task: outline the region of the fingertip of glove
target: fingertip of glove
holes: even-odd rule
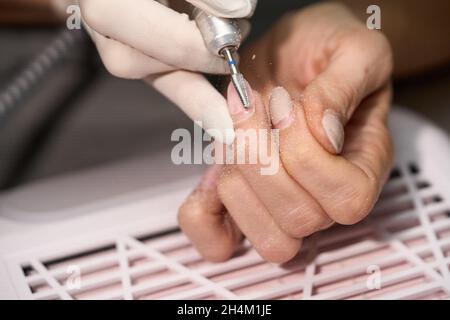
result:
[[[251,16],[253,14],[256,4],[257,0],[229,0],[225,1],[215,0],[187,0],[194,5],[215,15],[228,18],[243,18]]]

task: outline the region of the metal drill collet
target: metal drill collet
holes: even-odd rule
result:
[[[202,35],[206,46],[213,54],[220,56],[226,60],[230,69],[231,80],[236,90],[245,109],[250,108],[250,102],[248,96],[247,88],[245,80],[243,76],[239,71],[236,60],[234,59],[233,55],[238,49],[242,40],[241,32],[238,25],[237,20],[233,19],[220,18],[207,13],[195,7],[193,11],[193,16]]]

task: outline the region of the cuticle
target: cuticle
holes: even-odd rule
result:
[[[252,106],[248,109],[243,111],[237,114],[232,116],[233,118],[233,123],[236,124],[242,123],[242,122],[247,120],[254,115],[255,111],[255,109],[252,104]]]
[[[290,112],[290,113],[276,124],[274,125],[276,129],[281,130],[288,129],[292,123],[293,123],[295,114],[294,113],[292,109]],[[284,124],[282,123],[286,124],[284,126],[280,127],[280,124]]]

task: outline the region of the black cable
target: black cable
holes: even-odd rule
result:
[[[0,187],[0,189],[9,189],[20,185],[29,172],[30,167],[33,165],[35,160],[49,139],[56,130],[61,121],[70,111],[72,106],[76,105],[77,98],[79,98],[91,85],[96,79],[93,74],[93,70],[86,70],[86,72],[82,78],[71,91],[57,104],[61,106],[57,108],[54,111],[47,115],[46,119],[39,124],[27,142],[25,147],[16,155],[13,167],[11,168],[5,181]]]
[[[65,63],[79,63],[81,74],[76,82],[62,98],[55,102],[54,106],[48,109],[48,113],[43,116],[42,120],[30,127],[29,138],[25,141],[24,146],[15,154],[7,175],[0,183],[0,190],[14,187],[22,183],[39,154],[62,120],[76,103],[77,99],[87,90],[96,78],[95,76],[99,69],[99,64],[94,53],[95,49],[84,30],[78,31],[62,30],[55,39],[13,80],[10,86],[0,94],[0,107],[3,106],[3,113],[0,113],[0,125],[15,111],[24,105],[25,99],[32,94],[39,84],[45,83],[47,77],[51,77],[52,73],[57,71],[59,67]]]
[[[63,29],[49,45],[37,57],[33,59],[5,89],[0,92],[0,125],[12,111],[19,107],[26,97],[31,94],[36,87],[45,80],[46,76],[65,60],[69,55],[73,53],[75,48],[85,42],[87,37],[84,31],[71,31],[67,29]]]

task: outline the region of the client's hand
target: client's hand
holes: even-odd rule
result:
[[[392,68],[391,48],[382,34],[367,29],[343,7],[335,4],[325,4],[311,7],[303,11],[286,16],[268,34],[248,48],[242,57],[241,64],[250,83],[261,95],[253,90],[251,111],[244,110],[232,86],[228,90],[228,102],[239,141],[239,129],[264,129],[268,142],[272,142],[270,129],[279,128],[279,142],[270,155],[273,164],[279,162],[278,170],[274,174],[262,175],[264,164],[260,160],[255,164],[237,164],[213,167],[205,176],[203,181],[179,210],[179,220],[181,227],[206,259],[218,261],[230,258],[243,233],[263,258],[273,262],[284,262],[295,256],[301,246],[302,238],[330,226],[335,222],[342,224],[353,224],[364,218],[371,210],[388,175],[392,159],[392,146],[386,122],[390,101],[389,80]],[[266,142],[260,138],[256,145],[248,138],[245,143],[246,161]]]

